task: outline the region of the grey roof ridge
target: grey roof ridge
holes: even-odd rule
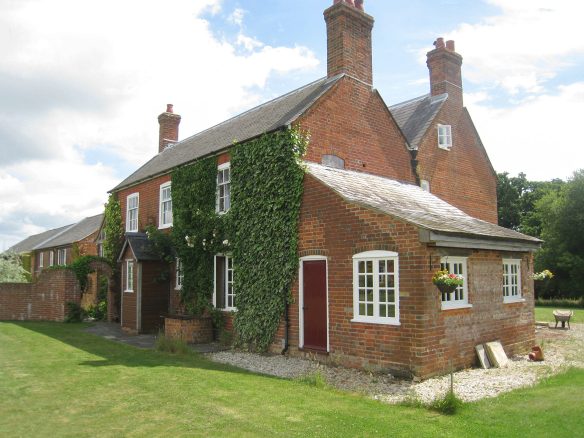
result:
[[[75,223],[68,226],[66,226],[58,233],[54,235],[42,242],[38,244],[34,247],[31,249],[35,250],[44,247],[46,244],[60,236],[74,227],[78,223]]]
[[[274,98],[261,104],[247,110],[210,127],[192,135],[176,143],[173,147],[176,147],[176,145],[180,144],[211,130],[218,128],[222,125],[242,117],[243,116],[259,109],[267,105],[282,99],[294,93],[296,93],[315,84],[328,78],[323,77],[318,79],[289,92]],[[279,126],[284,126],[292,122],[290,120],[288,123],[284,123]],[[334,78],[330,78],[330,80]]]
[[[104,212],[96,215],[87,217],[83,219],[79,222],[77,223],[79,224],[84,221],[90,219],[97,218],[98,216],[102,216],[102,220],[100,221],[100,225],[97,229],[98,232],[101,228],[101,223],[102,223],[105,216]],[[82,240],[88,237],[92,234],[96,232],[94,231],[80,238],[79,240]]]

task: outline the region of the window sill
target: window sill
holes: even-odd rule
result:
[[[180,287],[175,287],[174,290],[177,291],[181,291],[182,290],[182,286],[178,286]]]
[[[126,233],[136,233],[138,232],[137,228],[136,230],[130,230],[126,229]]]
[[[386,320],[379,318],[354,318],[350,321],[354,323],[358,323],[375,324],[382,325],[401,326],[401,323],[397,320]]]
[[[523,298],[516,298],[512,299],[504,299],[504,304],[505,304],[523,303],[527,301]]]
[[[443,150],[450,151],[452,146],[451,145],[449,146],[438,145],[439,148]]]
[[[172,223],[170,224],[164,224],[159,226],[158,229],[160,230],[165,229],[172,228]]]
[[[124,293],[134,293],[134,291],[132,290],[124,290]]]
[[[450,310],[465,309],[469,309],[473,307],[473,305],[471,304],[461,304],[457,305],[450,305],[446,306],[442,305],[441,310],[446,311]]]

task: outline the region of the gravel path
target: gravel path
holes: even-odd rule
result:
[[[389,403],[398,403],[411,397],[427,403],[447,392],[450,385],[450,376],[434,378],[418,383],[394,378],[390,375],[369,373],[352,369],[325,366],[309,360],[275,355],[263,355],[233,351],[226,351],[206,355],[211,359],[218,362],[227,363],[256,372],[287,378],[296,378],[318,372],[323,375],[330,386],[347,391],[363,393],[375,399]],[[502,393],[518,388],[532,385],[542,378],[555,374],[571,366],[584,368],[584,324],[573,324],[571,330],[556,330],[548,328],[537,328],[536,335],[539,344],[543,346],[545,362],[530,362],[526,356],[513,357],[506,368],[485,370],[481,369],[470,369],[454,373],[455,394],[465,401],[475,401],[483,398],[494,397]]]

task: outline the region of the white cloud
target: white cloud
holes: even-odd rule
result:
[[[182,116],[181,131],[182,139],[263,100],[261,90],[273,73],[313,69],[319,64],[313,53],[302,47],[271,47],[240,32],[233,43],[217,38],[202,13],[219,13],[222,0],[176,0],[172,1],[104,0],[97,2],[24,0],[14,1],[0,0],[0,102],[0,173],[2,181],[21,182],[20,197],[0,197],[2,205],[16,202],[16,210],[25,218],[33,209],[53,215],[73,215],[90,210],[89,201],[101,206],[106,191],[118,182],[109,168],[83,163],[83,152],[90,150],[115,155],[137,167],[157,152],[158,136],[157,117],[171,102]],[[244,12],[231,15],[238,25],[243,26]],[[72,184],[81,189],[66,191]],[[246,53],[238,53],[239,46],[245,47]]]
[[[477,24],[463,24],[445,37],[456,40],[458,52],[463,54],[465,61],[465,79],[476,85],[487,87],[501,87],[511,94],[523,92],[530,93],[541,93],[545,91],[545,82],[556,76],[559,71],[570,65],[572,57],[584,54],[584,39],[576,37],[581,34],[581,19],[584,15],[584,2],[569,0],[488,0],[488,3],[500,8],[500,14],[486,18]]]
[[[579,168],[584,168],[584,145],[575,133],[581,124],[581,116],[584,112],[584,81],[565,86],[561,86],[554,93],[544,94],[516,106],[505,108],[496,108],[488,106],[486,100],[466,99],[467,105],[497,172],[507,171],[514,176],[523,171],[529,180],[550,180],[554,178],[566,178]]]

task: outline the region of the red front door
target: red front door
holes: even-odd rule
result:
[[[303,302],[304,348],[322,351],[327,351],[327,283],[326,260],[312,260],[310,261],[303,261]]]

